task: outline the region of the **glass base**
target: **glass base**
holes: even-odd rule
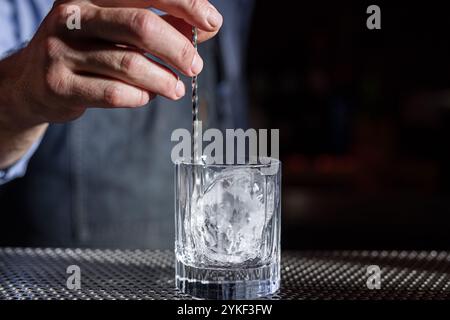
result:
[[[183,294],[187,294],[200,299],[221,300],[234,300],[255,299],[269,296],[275,294],[279,288],[280,284],[280,268],[278,263],[255,268],[225,269],[212,269],[198,268],[186,265],[177,259],[176,266],[176,286]]]

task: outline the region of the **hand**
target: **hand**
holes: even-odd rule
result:
[[[217,34],[223,22],[222,15],[206,0],[68,0],[56,2],[29,45],[8,59],[0,62],[0,73],[7,75],[8,81],[0,81],[0,168],[2,163],[1,154],[5,138],[1,138],[2,132],[8,132],[9,136],[32,129],[40,134],[47,123],[71,121],[81,116],[88,107],[113,108],[143,106],[157,95],[176,100],[185,95],[186,89],[176,74],[166,67],[146,57],[144,53],[152,54],[177,71],[188,76],[198,75],[203,67],[203,61],[191,43],[191,30],[193,25],[199,28],[199,42],[207,40]],[[73,5],[79,6],[81,15],[81,29],[69,30],[66,23],[72,12],[69,7]],[[146,7],[154,7],[169,14],[161,17],[150,11]]]

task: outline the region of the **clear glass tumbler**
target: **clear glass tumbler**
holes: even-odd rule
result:
[[[277,159],[263,158],[255,164],[233,165],[218,165],[196,164],[179,161],[176,165],[175,183],[176,187],[176,237],[175,244],[176,266],[176,285],[182,293],[205,299],[252,299],[273,294],[280,288],[280,234],[281,164]]]

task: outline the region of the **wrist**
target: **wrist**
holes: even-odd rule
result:
[[[34,132],[41,131],[43,127],[47,127],[47,123],[32,113],[30,107],[33,103],[29,97],[28,92],[30,89],[26,79],[32,74],[24,70],[25,62],[23,59],[23,49],[5,59],[0,62],[0,133],[10,135],[20,134],[26,131]]]
[[[39,120],[28,111],[27,96],[26,92],[27,86],[22,79],[27,80],[22,69],[24,65],[19,52],[1,61],[0,62],[0,169],[6,168],[17,162],[46,131],[48,124]]]

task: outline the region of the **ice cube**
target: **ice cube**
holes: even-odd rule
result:
[[[262,235],[266,224],[270,219],[273,213],[273,205],[269,206],[271,212],[266,212],[267,201],[265,197],[267,185],[266,181],[267,177],[263,175],[257,170],[245,168],[232,168],[223,171],[216,175],[203,191],[197,188],[197,194],[191,208],[191,229],[196,249],[211,261],[226,263],[240,263],[257,258],[260,251],[261,243],[263,239]]]

